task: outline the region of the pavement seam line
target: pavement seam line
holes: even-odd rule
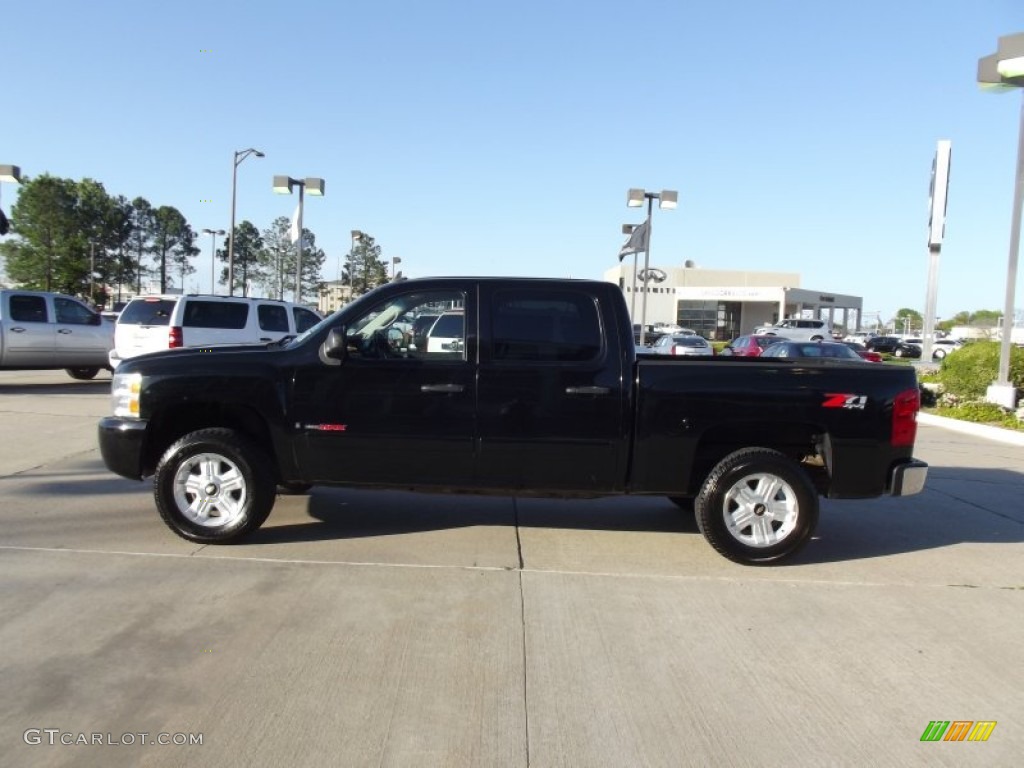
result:
[[[116,555],[132,557],[151,557],[201,561],[359,567],[372,567],[404,569],[460,570],[474,572],[510,572],[510,568],[506,566],[479,566],[432,564],[413,564],[331,560],[303,560],[291,558],[241,557],[210,555],[198,557],[191,553],[156,553],[49,547],[31,547],[7,545],[0,545],[0,551],[11,551],[97,555]],[[703,576],[688,574],[650,574],[625,572],[579,571],[556,569],[524,569],[520,572],[543,575],[601,577],[641,579],[686,582],[715,582],[739,584],[781,584],[789,586],[834,586],[888,588],[898,587],[913,588],[949,588],[959,586],[943,583],[883,582],[813,579],[765,579],[724,576]],[[1017,586],[977,585],[977,589],[1006,590],[1021,589]]]
[[[524,719],[524,731],[526,767],[529,768],[530,762],[530,729],[528,695],[527,634],[527,627],[525,617],[525,600],[523,576],[524,569],[518,499],[514,496],[512,500],[514,515],[519,566],[518,571],[519,592],[520,602],[522,669],[522,695]]]

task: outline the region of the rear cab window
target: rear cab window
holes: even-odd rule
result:
[[[249,304],[240,302],[209,301],[199,300],[187,300],[182,324],[186,327],[199,328],[243,329],[246,325],[249,312]]]
[[[146,299],[131,300],[118,317],[118,324],[125,325],[154,326],[165,326],[169,324],[170,317],[175,305],[175,301],[167,299]]]

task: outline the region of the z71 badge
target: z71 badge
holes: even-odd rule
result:
[[[822,407],[829,408],[837,408],[861,410],[865,408],[867,401],[867,396],[862,395],[826,393]]]

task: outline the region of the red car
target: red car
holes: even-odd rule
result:
[[[719,354],[727,356],[760,356],[763,350],[772,344],[783,341],[789,341],[786,337],[771,335],[763,335],[753,334],[740,336],[728,343]]]
[[[868,350],[864,345],[857,342],[841,342],[855,351],[859,356],[868,361],[873,362],[883,362],[882,355],[878,352],[872,350]]]

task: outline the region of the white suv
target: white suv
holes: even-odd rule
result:
[[[255,344],[275,341],[287,336],[297,335],[321,320],[320,316],[308,308],[288,302],[271,299],[189,294],[185,295],[163,295],[138,297],[129,302],[118,317],[114,334],[114,347],[109,356],[110,367],[115,369],[121,361],[143,354],[172,348],[238,344]]]
[[[776,325],[762,326],[755,329],[754,333],[758,335],[780,335],[794,341],[811,341],[832,340],[832,331],[829,321],[818,319],[789,318]]]

